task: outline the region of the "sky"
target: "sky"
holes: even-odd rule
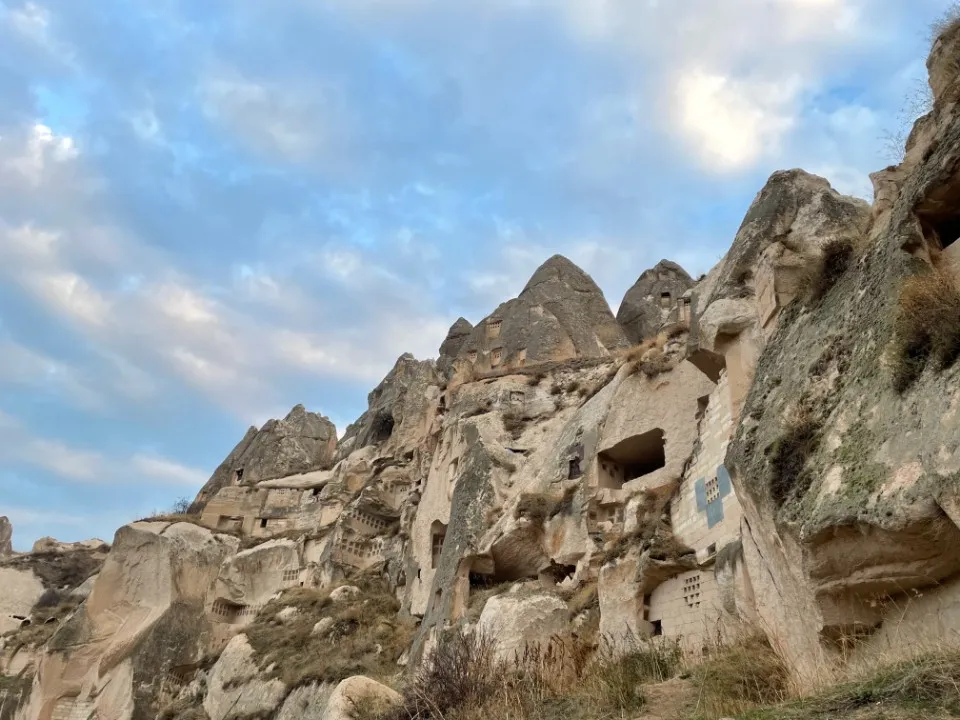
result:
[[[924,85],[931,23],[952,4],[943,0],[217,0],[0,0],[0,512],[15,524],[14,546],[24,551],[40,536],[111,539],[116,527],[192,497],[249,426],[284,414],[297,402],[332,418],[340,432],[365,409],[367,395],[403,352],[434,358],[449,326],[460,315],[475,323],[520,290],[537,266],[553,253],[565,254],[595,277],[613,310],[641,271],[668,257],[695,275],[707,271],[727,249],[748,206],[772,171],[797,166],[826,177],[842,192],[871,198],[869,173],[896,161],[897,144]]]

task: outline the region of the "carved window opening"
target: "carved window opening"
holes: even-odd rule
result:
[[[501,319],[490,319],[487,324],[487,336],[492,339],[500,336],[501,328]]]
[[[685,603],[688,608],[694,609],[700,607],[701,597],[701,576],[697,574],[685,579],[683,583],[683,595]]]
[[[582,471],[580,458],[576,457],[569,460],[568,475],[568,479],[576,479],[582,477],[583,473]]]
[[[261,518],[260,521],[260,528],[263,529],[267,528],[268,524],[268,519],[266,518]]]
[[[663,634],[662,620],[655,620],[651,622],[652,628],[652,636],[662,636]]]
[[[525,348],[519,350],[517,354],[517,359],[516,363],[518,367],[524,367],[526,363],[526,356],[527,352]]]
[[[244,468],[239,468],[235,471],[234,484],[238,485],[242,482],[244,472]]]
[[[503,355],[503,348],[496,348],[491,351],[491,365],[495,367],[501,363]]]
[[[706,494],[706,500],[708,504],[720,499],[720,492],[718,479],[715,477],[706,482],[705,488]]]
[[[478,355],[477,350],[470,350],[467,354],[467,358],[470,363],[475,363],[477,359]]]
[[[439,521],[435,521],[432,525],[431,530],[431,546],[432,568],[436,569],[438,566],[447,529],[447,526]]]
[[[662,309],[669,309],[672,304],[672,300],[670,292],[662,292],[660,296],[660,304]]]
[[[628,438],[598,455],[599,462],[598,485],[603,488],[620,489],[625,483],[652,473],[666,466],[664,433],[662,429],[656,429]]]

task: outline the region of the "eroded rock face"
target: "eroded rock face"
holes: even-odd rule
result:
[[[590,276],[566,258],[558,255],[547,260],[534,274],[518,297],[503,304],[492,314],[479,323],[463,343],[457,358],[459,367],[484,372],[542,362],[601,357],[627,344],[623,331],[612,314],[602,292]]]
[[[337,442],[336,428],[327,417],[306,411],[303,405],[296,405],[283,420],[270,420],[258,431],[251,427],[243,439],[220,465],[198,495],[191,508],[191,512],[201,512],[207,501],[223,488],[232,485],[252,486],[260,481],[327,468],[332,465]]]
[[[9,519],[5,516],[0,516],[0,559],[11,555],[13,551],[12,546],[12,537],[13,529]]]
[[[381,714],[400,704],[402,698],[397,692],[382,684],[363,676],[356,676],[346,679],[339,683],[330,696],[322,720],[353,720],[357,715],[358,708],[365,708],[376,714]]]
[[[177,667],[190,667],[219,643],[204,606],[210,597],[222,561],[237,551],[237,539],[216,535],[196,525],[140,522],[121,528],[89,596],[79,610],[56,631],[41,658],[28,705],[22,718],[45,720],[71,712],[96,711],[102,717],[152,718],[158,710],[162,679]]]
[[[554,595],[535,595],[524,597],[503,595],[494,597],[487,601],[479,620],[477,630],[494,644],[497,657],[507,663],[522,656],[528,647],[545,649],[554,641],[562,641],[570,634],[570,613],[565,603]]]
[[[617,312],[616,318],[629,341],[636,344],[642,340],[656,335],[665,324],[690,319],[685,317],[681,318],[681,302],[687,292],[694,286],[694,282],[682,267],[668,260],[661,260],[657,265],[641,274],[637,281],[626,293]]]
[[[960,569],[956,508],[960,451],[957,429],[957,366],[941,369],[930,365],[904,393],[896,392],[890,370],[897,359],[893,343],[899,291],[904,279],[945,255],[942,216],[959,195],[952,170],[960,160],[960,120],[952,106],[936,104],[932,114],[919,121],[903,167],[887,171],[889,207],[882,210],[855,263],[818,302],[787,307],[764,348],[727,461],[745,512],[744,554],[757,595],[757,609],[779,649],[801,673],[813,678],[821,658],[838,652],[842,638],[856,637],[858,652],[868,653],[889,641],[889,625],[913,625],[918,613],[931,611],[916,595],[947,595]],[[898,652],[909,652],[909,645],[929,641],[948,614],[949,601],[928,618],[930,631],[904,636]],[[938,94],[944,92],[947,78],[930,78]],[[809,226],[818,233],[826,228],[821,221]],[[830,217],[850,217],[837,209]]]
[[[265,680],[260,677],[253,650],[245,635],[237,635],[229,642],[211,671],[203,706],[210,720],[240,720],[244,718],[269,715],[280,705],[286,693],[285,685],[280,680]]]

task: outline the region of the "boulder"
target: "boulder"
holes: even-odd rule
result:
[[[228,601],[233,604],[251,607],[261,606],[267,602],[279,591],[285,587],[284,572],[300,569],[300,554],[298,544],[291,540],[278,539],[265,542],[252,548],[239,552],[224,562],[217,577],[216,590],[216,597]]]
[[[356,598],[361,594],[361,590],[354,586],[346,585],[334,589],[330,594],[329,598],[334,603],[340,603],[347,602]]]
[[[571,619],[569,610],[564,602],[554,595],[539,594],[522,597],[503,595],[492,597],[486,602],[477,625],[477,632],[494,644],[497,657],[508,662],[517,657],[522,657],[526,648],[537,646],[544,649],[554,640],[561,640],[569,636]]]
[[[336,687],[330,684],[322,683],[308,685],[294,689],[289,694],[273,720],[323,720],[330,697]]]
[[[450,328],[446,337],[440,347],[438,365],[442,371],[446,371],[450,366],[459,353],[464,343],[473,331],[473,325],[461,316]]]
[[[556,254],[539,267],[518,297],[499,306],[493,313],[478,324],[463,343],[457,357],[457,366],[465,371],[481,372],[553,361],[602,357],[614,350],[628,345],[625,335],[613,315],[600,289],[589,275],[565,257]]]
[[[190,509],[191,513],[198,513],[219,490],[230,485],[253,486],[258,482],[331,467],[337,443],[336,427],[327,417],[306,411],[303,405],[296,405],[283,420],[268,420],[259,431],[250,428],[244,438],[221,464],[201,490]]]
[[[358,709],[363,713],[361,717],[376,717],[397,706],[403,701],[398,692],[382,684],[363,676],[354,676],[344,680],[335,688],[328,701],[322,720],[353,720],[359,716]]]
[[[258,677],[258,668],[254,659],[254,651],[245,635],[237,635],[228,644],[212,669],[208,682],[208,689],[203,704],[204,709],[211,720],[237,720],[258,716],[268,716],[279,706],[286,693],[285,685],[277,679],[267,680]]]
[[[679,304],[688,290],[694,286],[694,281],[681,266],[668,260],[661,260],[656,266],[643,272],[635,283],[626,293],[617,312],[616,318],[630,342],[638,343],[642,340],[656,335],[665,323],[679,320]]]
[[[320,636],[324,636],[328,634],[335,624],[335,620],[330,617],[325,617],[316,622],[310,634]]]

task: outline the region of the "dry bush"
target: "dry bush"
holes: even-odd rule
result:
[[[509,433],[514,440],[519,439],[523,432],[526,425],[526,420],[521,413],[513,411],[507,411],[502,416],[502,423],[505,431]]]
[[[305,588],[293,588],[265,606],[245,631],[263,669],[277,663],[271,675],[279,678],[292,689],[311,682],[337,682],[353,675],[361,674],[377,679],[387,678],[397,672],[396,661],[409,646],[415,629],[412,621],[398,619],[399,603],[382,579],[366,578],[355,584],[362,589],[361,595],[346,602],[332,603],[329,598],[330,590],[319,591]],[[329,632],[322,636],[312,635],[312,629],[319,620],[328,617],[335,621]],[[295,607],[299,612],[291,619],[283,623],[276,619],[277,612],[287,607]]]
[[[930,25],[930,34],[931,42],[934,42],[942,36],[950,34],[960,29],[960,2],[954,2]]]
[[[75,612],[82,602],[81,598],[73,597],[68,594],[52,590],[46,590],[31,612],[30,623],[11,633],[7,644],[8,648],[13,647],[39,647],[45,644],[54,634],[63,622]]]
[[[579,587],[570,597],[567,601],[568,608],[574,616],[582,612],[599,608],[599,597],[597,581],[595,579],[588,581]]]
[[[565,387],[565,391],[569,394],[572,394],[578,392],[581,386],[580,380],[569,380]]]
[[[821,300],[849,268],[854,255],[854,244],[850,238],[839,238],[830,241],[823,246],[821,253],[806,269],[800,279],[800,287],[804,295],[804,301],[811,305]]]
[[[533,387],[540,385],[542,381],[546,379],[547,375],[544,371],[538,371],[528,376],[526,382],[527,385]]]
[[[896,390],[901,393],[910,387],[920,375],[932,357],[942,370],[953,364],[960,355],[960,294],[949,274],[941,270],[933,270],[909,277],[901,288],[895,320],[895,348],[892,366],[893,382]]]
[[[821,426],[821,422],[811,408],[808,399],[801,399],[786,421],[784,431],[771,445],[766,452],[770,469],[769,484],[771,496],[778,507],[782,507],[792,494],[801,495],[807,490],[813,480],[806,462],[819,446]]]
[[[684,334],[689,332],[690,328],[689,322],[679,322],[672,325],[665,333],[667,339],[674,339]]]
[[[662,353],[648,360],[638,363],[638,370],[644,374],[647,378],[652,378],[664,373],[668,372],[673,369],[674,365],[672,360],[667,356]]]
[[[654,348],[661,349],[665,346],[668,339],[666,333],[659,333],[658,335],[648,338],[643,339],[639,344],[617,352],[616,356],[621,362],[621,364],[632,362],[639,361],[646,352]]]
[[[514,519],[525,517],[535,523],[541,523],[559,514],[562,507],[563,499],[558,500],[546,494],[532,493],[524,493],[520,497],[514,512]]]
[[[77,587],[94,574],[98,573],[107,556],[107,552],[84,548],[78,548],[62,552],[55,551],[32,553],[14,557],[0,562],[0,566],[32,571],[41,581],[45,588],[63,589]]]
[[[772,649],[764,637],[748,636],[734,644],[713,648],[705,661],[692,669],[692,678],[697,690],[697,711],[707,717],[721,717],[738,715],[758,706],[780,703],[788,696],[788,672],[783,662]]]
[[[550,394],[554,396],[558,396],[562,394],[564,390],[563,391],[563,386],[559,382],[555,382],[551,387]]]
[[[641,708],[645,702],[642,684],[663,682],[676,675],[682,665],[683,655],[679,642],[656,638],[639,637],[630,633],[614,642],[609,638],[603,638],[600,648],[590,667],[586,684],[588,693],[599,706],[609,710],[635,710]]]

